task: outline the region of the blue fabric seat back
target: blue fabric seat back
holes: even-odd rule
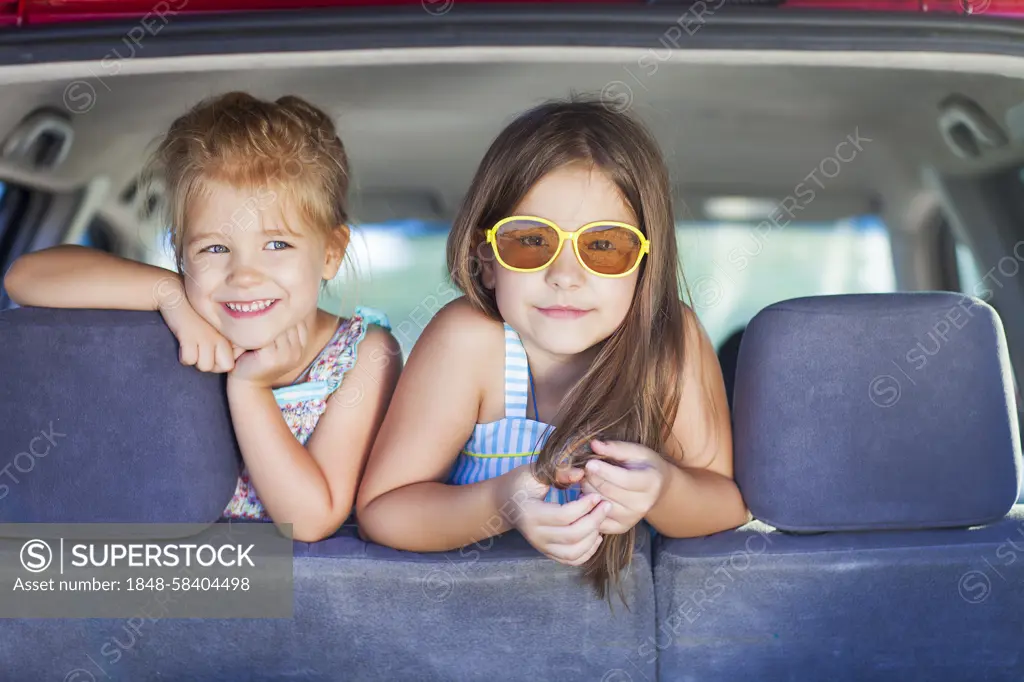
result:
[[[240,461],[224,390],[224,376],[205,373],[178,363],[178,343],[157,312],[143,312],[22,308],[0,313],[0,405],[5,413],[0,425],[0,523],[116,522],[207,523],[216,522],[235,489]]]
[[[968,526],[993,522],[1003,517],[1017,500],[1021,467],[1020,443],[1009,359],[1001,322],[993,309],[981,300],[939,292],[811,297],[781,302],[760,311],[747,328],[739,358],[734,409],[736,478],[753,516],[783,530],[800,531],[903,529]]]
[[[538,554],[517,532],[451,552],[426,555],[402,552],[363,542],[349,525],[331,538],[314,544],[295,542],[293,619],[161,619],[158,595],[151,610],[135,619],[0,619],[0,653],[6,680],[93,680],[402,680],[504,679],[621,680],[619,666],[626,666],[639,679],[655,679],[655,664],[641,662],[634,654],[654,635],[654,593],[649,536],[642,532],[624,587],[629,608],[599,600],[576,568],[564,566]],[[0,406],[12,409],[12,419],[0,422],[0,442],[26,444],[52,421],[57,441],[0,503],[0,521],[209,521],[218,517],[235,487],[238,458],[221,377],[178,364],[176,341],[157,314],[23,309],[0,315]],[[0,549],[16,556],[23,539],[0,538]]]
[[[999,319],[988,305],[950,293],[818,297],[784,302],[765,309],[747,327],[740,355],[735,396],[736,475],[751,510],[761,521],[706,538],[662,541],[654,552],[658,624],[655,648],[660,679],[711,682],[751,679],[767,682],[798,680],[924,680],[950,682],[972,679],[1015,681],[1024,674],[1019,637],[1024,592],[1024,508],[1014,508],[1020,468],[1020,450],[1005,341]]]
[[[907,531],[843,532],[803,535],[786,534],[756,521],[738,530],[703,538],[662,542],[655,552],[657,632],[648,653],[657,652],[658,680],[724,682],[747,679],[768,682],[819,680],[839,682],[927,680],[931,682],[979,681],[1018,682],[1024,674],[1020,640],[1021,615],[1024,603],[1024,507],[1017,506],[1001,521],[980,528]]]
[[[401,552],[362,542],[351,529],[314,544],[295,543],[295,607],[292,619],[161,619],[159,609],[137,619],[52,620],[0,620],[0,654],[6,675],[13,680],[210,680],[290,680],[348,682],[387,680],[447,681],[452,680],[555,680],[595,682],[655,681],[655,663],[642,661],[637,651],[654,637],[654,593],[649,539],[642,533],[624,586],[629,608],[616,601],[613,609],[580,580],[580,570],[556,563],[533,550],[517,532],[449,553],[425,554]]]

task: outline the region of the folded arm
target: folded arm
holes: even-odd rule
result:
[[[312,543],[331,535],[341,526],[352,510],[359,479],[401,370],[400,348],[392,335],[374,326],[360,343],[358,361],[346,374],[341,385],[328,401],[327,407],[305,446],[296,439],[285,422],[270,388],[228,380],[228,398],[237,439],[254,486],[269,515],[279,524],[291,524],[294,539]]]
[[[94,249],[71,245],[63,245],[23,255],[11,266],[4,279],[4,286],[12,300],[19,305],[58,308],[88,308],[130,310],[162,310],[168,307],[180,305],[184,299],[183,287],[180,275],[166,269],[126,259]]]
[[[750,516],[733,476],[732,432],[727,399],[720,366],[713,346],[692,310],[684,308],[685,330],[685,353],[680,402],[673,430],[674,441],[669,448],[669,465],[665,467],[666,475],[661,494],[646,518],[661,534],[671,537],[692,537],[706,535],[736,527],[748,521]]]
[[[375,445],[358,495],[357,510],[360,531],[367,540],[407,551],[430,552],[456,549],[512,529],[502,497],[509,479],[505,476],[467,485],[451,485],[444,483],[456,458],[474,429],[482,398],[488,348],[504,343],[500,327],[458,300],[439,312],[427,327],[412,352]]]

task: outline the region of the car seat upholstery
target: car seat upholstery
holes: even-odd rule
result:
[[[880,296],[854,295],[797,299],[768,307],[752,320],[741,356],[736,409],[736,478],[755,517],[774,526],[791,531],[902,529],[976,526],[1001,519],[1017,498],[1020,467],[1019,439],[1009,359],[1000,320],[992,308],[980,300],[948,292]]]
[[[153,613],[133,619],[0,619],[0,653],[5,679],[20,680],[297,680],[494,680],[521,679],[602,680],[655,634],[655,606],[649,535],[641,532],[624,587],[627,604],[602,602],[580,579],[580,571],[544,558],[515,532],[452,552],[431,554],[402,552],[364,542],[349,524],[332,537],[317,543],[294,542],[294,617],[290,619],[167,619]],[[221,377],[179,365],[176,342],[157,313],[23,309],[0,313],[0,406],[17,419],[0,422],[3,443],[27,443],[51,418],[73,448],[60,442],[0,505],[0,519],[7,521],[215,521],[234,489],[238,458]],[[634,659],[632,671],[654,680],[655,665]],[[0,539],[0,554],[10,556],[21,540]],[[81,476],[95,467],[104,475]]]
[[[810,298],[767,308],[752,323],[742,343],[736,394],[736,475],[749,504],[764,519],[710,537],[650,542],[641,532],[625,586],[629,608],[600,601],[579,580],[579,572],[542,557],[515,532],[452,552],[418,555],[363,542],[351,524],[321,543],[294,543],[294,617],[290,619],[168,619],[152,613],[124,619],[0,619],[0,653],[5,679],[122,680],[462,680],[554,679],[617,682],[676,680],[1019,680],[1024,672],[1016,624],[1024,607],[1024,508],[1009,508],[1021,471],[1016,422],[1011,418],[1005,343],[997,319],[983,303],[970,301],[972,318],[947,312],[965,300],[927,295]],[[26,492],[0,500],[3,520],[164,520],[168,516],[210,520],[230,497],[238,462],[221,378],[178,365],[175,343],[156,314],[21,309],[0,314],[0,406],[17,418],[0,423],[5,444],[29,436],[19,424],[50,414],[74,421],[77,451],[62,459],[58,444],[21,480]],[[90,479],[84,493],[72,482],[90,465],[112,466],[117,458],[138,458],[112,475]],[[19,540],[0,537],[0,554],[8,556]],[[924,365],[912,363],[919,343],[930,352]]]
[[[104,680],[101,670],[116,680],[320,680],[324,681],[399,680],[601,680],[654,636],[655,616],[649,541],[640,540],[625,588],[630,610],[614,601],[614,610],[579,582],[579,571],[556,563],[538,554],[516,533],[454,552],[426,555],[396,551],[362,542],[350,526],[318,544],[295,543],[293,619],[230,620],[158,618],[72,620],[0,620],[0,651],[7,679],[60,679],[78,667]],[[642,675],[655,679],[654,664],[633,660]],[[41,642],[51,650],[40,656]]]
[[[654,553],[658,624],[650,654],[657,657],[659,680],[688,680],[1020,680],[1024,674],[1018,628],[1024,600],[1024,509],[1014,506],[1020,483],[1021,456],[1006,345],[999,318],[986,303],[955,294],[924,293],[814,297],[778,303],[760,312],[748,326],[738,364],[735,418],[735,476],[757,521],[713,537],[659,542]]]
[[[177,342],[158,313],[143,312],[21,308],[0,313],[0,442],[6,447],[0,466],[0,523],[116,522],[211,523],[218,519],[235,488],[241,460],[230,423],[222,375],[204,374],[178,363]]]

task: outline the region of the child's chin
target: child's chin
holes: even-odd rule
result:
[[[247,351],[260,349],[272,344],[277,335],[270,333],[261,334],[253,333],[237,334],[225,335],[225,338],[234,345]]]
[[[541,339],[539,340],[545,350],[549,353],[566,356],[575,355],[584,352],[595,344],[589,340],[582,338],[574,338],[561,335],[562,336]]]

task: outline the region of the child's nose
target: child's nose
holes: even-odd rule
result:
[[[559,288],[576,288],[582,285],[587,274],[579,262],[570,242],[565,242],[561,252],[552,264],[546,269],[546,278],[549,285]]]
[[[235,263],[230,270],[227,279],[229,284],[240,286],[249,286],[262,282],[263,277],[262,273],[258,268],[246,263]]]

